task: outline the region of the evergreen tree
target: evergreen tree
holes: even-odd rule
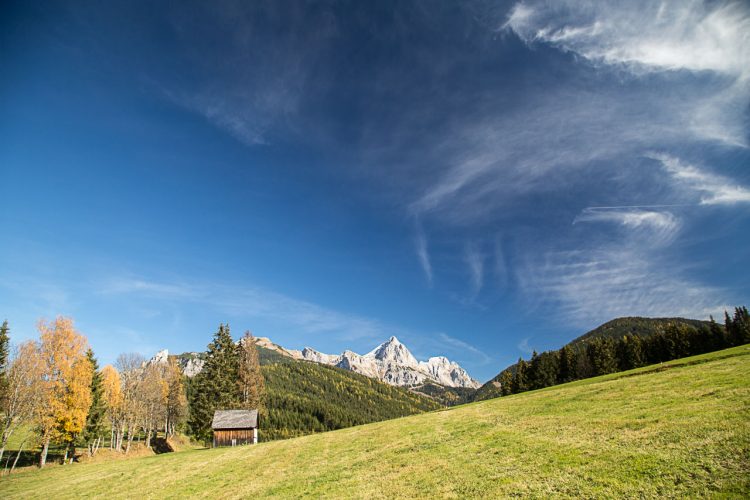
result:
[[[590,361],[594,376],[618,372],[618,365],[614,345],[611,338],[595,338],[590,340],[587,346],[587,354]]]
[[[645,364],[642,339],[637,335],[630,336],[626,335],[618,343],[618,357],[619,367],[621,371],[637,368]]]
[[[539,355],[538,364],[536,372],[536,385],[538,389],[555,385],[559,368],[560,356],[558,351],[546,351]]]
[[[500,385],[500,388],[502,396],[506,396],[512,394],[513,382],[513,375],[510,370],[506,369],[501,373],[499,381]]]
[[[0,327],[0,413],[4,413],[7,399],[8,382],[7,373],[9,358],[9,329],[7,320],[5,320]]]
[[[528,366],[527,362],[521,358],[519,358],[513,378],[513,380],[511,392],[514,394],[526,391],[528,390],[528,380],[527,376]]]
[[[731,343],[736,346],[745,344],[750,342],[750,316],[746,307],[735,307],[735,312],[733,317],[730,321],[728,315],[726,316],[730,325],[727,329]]]
[[[106,417],[106,404],[104,400],[103,391],[102,376],[99,370],[99,366],[92,349],[90,347],[86,353],[86,357],[91,366],[92,371],[91,390],[91,402],[82,436],[84,445],[88,447],[89,456],[93,456],[101,443],[101,439],[104,433],[104,425]]]
[[[558,383],[565,383],[575,379],[577,360],[576,361],[577,351],[569,345],[565,345],[560,351],[559,358],[559,366],[557,379]]]
[[[720,325],[714,320],[713,315],[710,318],[709,330],[711,334],[711,350],[715,350],[722,349],[728,346],[730,344],[728,342],[726,329]]]
[[[215,410],[237,409],[242,407],[237,383],[239,376],[239,360],[238,351],[230,333],[229,326],[222,324],[208,347],[206,360],[201,372],[193,378],[190,388],[190,412],[189,427],[192,434],[198,439],[208,442],[211,437],[211,424]]]
[[[526,377],[528,381],[528,389],[533,390],[541,387],[539,377],[540,371],[540,357],[538,353],[534,350],[530,361],[527,366],[528,366]]]
[[[239,366],[238,388],[241,400],[241,406],[246,409],[258,409],[262,414],[265,391],[264,380],[261,370],[258,352],[254,338],[251,333],[246,331],[238,346]]]

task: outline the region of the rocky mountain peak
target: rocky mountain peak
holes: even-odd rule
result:
[[[385,362],[391,363],[408,367],[418,367],[418,362],[405,345],[401,344],[395,336],[391,336],[389,340],[381,344],[365,356],[371,358]]]

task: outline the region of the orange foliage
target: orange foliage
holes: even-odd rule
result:
[[[41,366],[42,404],[37,418],[45,439],[55,438],[70,443],[83,429],[91,402],[91,394],[90,390],[93,368],[86,357],[87,340],[75,330],[71,319],[58,317],[52,325],[40,320],[38,327],[40,334],[39,352],[41,357]]]

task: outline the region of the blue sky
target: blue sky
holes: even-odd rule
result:
[[[0,19],[0,235],[0,316],[8,317],[15,340],[34,337],[37,319],[71,315],[105,364],[122,352],[202,350],[220,322],[229,322],[236,336],[248,329],[292,349],[308,345],[325,352],[366,351],[395,333],[420,359],[441,354],[456,360],[483,382],[529,351],[554,348],[605,321],[623,315],[704,317],[750,301],[750,127],[750,9],[745,2],[670,2],[178,2],[5,2]]]

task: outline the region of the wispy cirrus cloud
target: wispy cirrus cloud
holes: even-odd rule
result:
[[[464,356],[469,352],[474,358],[479,360],[479,364],[485,365],[493,362],[492,358],[486,354],[486,353],[469,343],[443,333],[439,333],[439,339],[442,343],[451,347],[453,351],[460,355]]]
[[[476,298],[483,286],[484,282],[484,262],[485,258],[481,250],[476,242],[466,244],[464,256],[469,273],[471,289],[471,294],[472,298]]]
[[[429,286],[432,286],[433,282],[433,275],[432,266],[428,249],[427,240],[420,223],[418,221],[416,225],[417,226],[414,241],[417,256],[421,267]]]
[[[103,283],[98,292],[105,295],[120,294],[140,295],[165,301],[194,302],[209,306],[216,310],[233,316],[266,319],[311,334],[334,334],[344,339],[353,339],[366,338],[379,339],[389,335],[398,328],[384,324],[376,320],[333,310],[307,301],[301,300],[263,288],[248,286],[231,286],[206,283],[167,283],[138,278],[119,278]]]
[[[519,273],[519,280],[530,300],[545,304],[554,304],[566,320],[582,327],[588,327],[615,317],[626,316],[682,316],[707,318],[710,314],[719,315],[727,308],[726,291],[716,287],[702,285],[682,277],[682,272],[664,266],[638,246],[617,246],[613,245],[572,251],[553,251],[545,253],[541,260],[527,262]]]
[[[660,162],[664,168],[680,186],[691,192],[701,194],[700,205],[732,205],[742,203],[750,203],[750,190],[733,182],[728,178],[718,174],[708,172],[694,165],[689,164],[676,157],[658,153],[652,153],[650,157]]]
[[[590,207],[585,209],[574,219],[573,224],[594,222],[613,223],[630,230],[630,237],[634,234],[640,234],[651,240],[662,244],[670,242],[676,234],[681,225],[679,219],[670,212],[628,207]]]
[[[698,137],[747,147],[741,103],[747,103],[750,84],[750,52],[745,49],[750,43],[750,9],[746,3],[738,1],[706,2],[700,0],[649,2],[583,2],[542,0],[537,2],[517,3],[510,13],[504,27],[511,30],[528,43],[544,43],[581,56],[593,64],[616,67],[638,75],[651,72],[684,71],[712,73],[725,80],[701,99],[690,103],[686,122]]]

